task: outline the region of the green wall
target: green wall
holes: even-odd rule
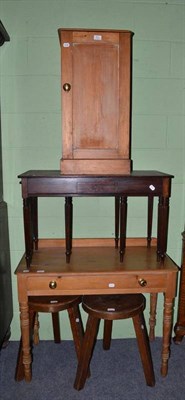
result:
[[[134,169],[155,169],[175,175],[173,182],[169,225],[168,254],[179,264],[181,259],[181,233],[184,228],[185,211],[184,196],[185,181],[184,134],[184,108],[183,85],[185,61],[184,43],[185,39],[185,0],[154,1],[150,0],[143,1],[105,0],[54,0],[50,1],[32,0],[0,0],[1,19],[12,39],[0,49],[0,66],[1,70],[0,81],[2,117],[2,131],[4,182],[4,199],[8,203],[14,306],[14,317],[12,325],[12,339],[19,339],[19,319],[16,278],[14,271],[24,251],[24,244],[21,191],[17,175],[30,169],[58,169],[61,156],[61,117],[60,88],[60,50],[57,29],[61,27],[128,29],[135,33],[133,40],[133,102],[132,125],[132,156]],[[114,214],[113,199],[74,199],[74,237],[114,237]],[[63,199],[40,199],[39,232],[40,237],[64,237]],[[146,236],[146,199],[129,199],[128,236]],[[47,339],[52,337],[50,317],[41,315],[41,337]],[[126,336],[134,334],[129,324],[125,325],[122,333],[122,324],[117,324],[114,336]],[[162,300],[161,294],[158,309],[157,335],[161,335]],[[65,315],[60,315],[64,322],[63,337],[70,339],[71,335]],[[154,223],[153,235],[156,236],[156,224]]]

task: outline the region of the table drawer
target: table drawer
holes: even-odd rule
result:
[[[110,182],[105,180],[93,182],[91,181],[86,182],[82,181],[77,182],[76,190],[78,194],[101,195],[116,195],[114,194],[127,195],[147,196],[149,195],[158,196],[162,193],[163,187],[163,183],[161,179],[154,179],[154,178],[138,180],[136,179],[130,179],[125,177],[125,180],[117,178]]]
[[[72,291],[70,292],[79,291],[81,294],[86,293],[92,293],[97,291],[114,292],[121,290],[129,291],[133,290],[150,291],[150,289],[154,289],[158,291],[163,291],[166,286],[167,279],[166,278],[166,274],[148,274],[142,273],[140,274],[130,274],[118,275],[106,274],[106,277],[102,274],[98,275],[92,274],[79,276],[52,276],[46,277],[42,276],[34,277],[28,277],[27,284],[27,288],[29,293],[34,292],[46,294],[55,293],[59,294],[60,291]]]

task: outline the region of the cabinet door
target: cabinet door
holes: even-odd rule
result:
[[[62,83],[62,127],[63,159],[90,160],[117,160],[122,159],[129,160],[130,152],[130,92],[131,70],[131,32],[83,31],[61,31]]]

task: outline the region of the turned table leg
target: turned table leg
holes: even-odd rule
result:
[[[31,202],[30,198],[26,198],[24,199],[23,200],[23,207],[24,225],[25,243],[25,255],[27,266],[29,269],[33,251],[32,228],[31,219]]]
[[[151,293],[150,296],[150,311],[149,326],[150,328],[149,333],[149,337],[150,341],[153,341],[155,338],[155,333],[156,319],[156,315],[157,303],[158,293]]]
[[[65,197],[65,228],[66,246],[66,262],[69,263],[72,250],[72,235],[73,217],[73,210],[72,197]]]
[[[163,259],[164,259],[166,253],[167,245],[167,236],[168,228],[169,208],[169,198],[165,197],[161,197],[159,198],[158,209],[158,223],[157,242],[157,256],[158,260]]]
[[[30,198],[31,208],[31,222],[32,236],[33,246],[34,250],[38,250],[38,201],[37,197],[32,197]]]
[[[121,261],[122,263],[125,250],[126,242],[126,235],[127,217],[127,197],[125,196],[121,196],[120,199],[120,263]]]
[[[163,335],[162,354],[161,374],[164,378],[167,375],[168,371],[168,361],[170,354],[170,343],[171,339],[172,323],[173,309],[174,299],[172,298],[167,298],[166,294],[164,294],[164,307],[163,326]]]
[[[119,196],[115,196],[115,248],[118,248],[119,238],[119,221],[120,205],[120,198]]]
[[[27,302],[24,302],[20,303],[20,321],[21,325],[22,345],[23,357],[24,373],[25,381],[30,382],[32,378],[31,368],[31,364],[30,339],[30,332],[29,313],[29,309],[28,304]]]
[[[152,235],[152,228],[153,212],[153,207],[154,197],[152,196],[148,196],[148,210],[147,227],[147,247],[150,247],[151,243]]]

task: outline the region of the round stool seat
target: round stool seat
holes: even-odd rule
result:
[[[84,310],[90,315],[96,318],[109,320],[113,320],[131,318],[144,310],[146,301],[144,296],[141,294],[132,294],[114,295],[116,294],[110,295],[92,295],[88,296],[88,295],[83,296],[82,301],[82,305]]]
[[[38,312],[48,312],[55,313],[64,310],[66,310],[80,303],[81,301],[81,296],[31,296],[28,298],[28,302],[30,310]]]

